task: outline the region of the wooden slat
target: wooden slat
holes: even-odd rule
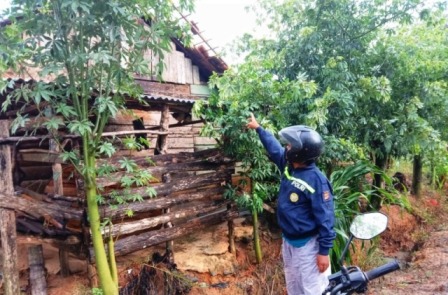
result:
[[[51,151],[44,149],[27,149],[25,150],[20,150],[18,154],[19,159],[23,161],[37,162],[46,163],[60,163],[58,164],[64,163],[59,152]]]
[[[145,126],[152,126],[157,125],[160,120],[160,114],[157,112],[150,112],[142,110],[130,110],[124,111],[119,112],[113,117],[108,120],[108,125],[125,125],[132,126],[132,121],[138,118],[142,118],[145,123]]]
[[[201,84],[199,72],[199,70],[198,66],[193,66],[192,68],[193,84]]]
[[[193,137],[178,137],[174,138],[169,136],[167,142],[169,149],[178,148],[191,148],[194,146],[194,142]]]
[[[185,65],[185,83],[188,84],[193,84],[193,74],[192,63],[191,59],[187,58],[186,57],[184,61]]]
[[[212,145],[216,145],[217,143],[215,139],[207,137],[201,137],[198,136],[194,137],[194,144],[197,145],[207,145],[211,146]]]
[[[156,131],[148,130],[133,130],[129,131],[106,132],[103,132],[101,136],[103,137],[107,137],[122,136],[136,134],[168,134],[165,132]],[[51,139],[47,136],[30,136],[26,137],[16,136],[11,136],[9,137],[3,136],[1,137],[0,138],[0,144],[3,143],[9,143],[23,141],[41,141],[45,139]],[[79,139],[81,137],[78,135],[64,135],[63,137],[64,139],[69,138]]]
[[[176,69],[177,77],[177,81],[176,83],[182,84],[186,84],[186,70],[185,65],[186,67],[185,58],[186,60],[184,53],[177,51],[175,51]]]

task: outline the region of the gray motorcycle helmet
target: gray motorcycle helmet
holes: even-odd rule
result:
[[[291,145],[291,147],[286,153],[286,157],[289,162],[294,162],[303,163],[307,162],[311,160],[315,160],[322,154],[324,147],[324,143],[319,133],[307,126],[303,125],[295,125],[283,129],[279,132],[280,140],[283,143]]]

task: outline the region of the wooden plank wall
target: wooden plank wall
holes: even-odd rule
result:
[[[216,141],[210,138],[200,136],[199,133],[203,125],[202,123],[197,123],[195,124],[178,127],[170,128],[168,138],[168,153],[173,154],[181,152],[191,152],[216,147]],[[146,128],[150,128],[159,126],[161,116],[160,112],[154,112],[134,110],[132,114],[119,114],[114,118],[110,120],[105,130],[106,132],[119,131],[129,131],[134,130],[133,128],[132,121],[136,118],[142,118]],[[153,154],[157,137],[154,135],[147,135],[150,142],[149,150],[138,152],[133,152],[134,155]],[[172,117],[170,119],[170,124],[176,124],[178,121]],[[129,151],[122,150],[118,153],[124,154],[129,153]]]
[[[171,41],[171,51],[165,54],[162,60],[165,66],[161,76],[162,81],[165,82],[180,84],[203,84],[206,83],[201,81],[199,73],[199,68],[195,65],[193,65],[191,59],[185,57],[184,53],[176,50],[175,44]],[[149,49],[144,55],[145,60],[150,64],[151,72],[150,76],[145,78],[154,80],[158,80],[157,70],[157,66],[161,59],[151,51]]]

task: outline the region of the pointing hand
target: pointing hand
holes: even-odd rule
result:
[[[247,128],[251,129],[255,129],[259,127],[260,126],[256,119],[255,118],[252,112],[250,115],[249,121],[246,126],[247,126]]]

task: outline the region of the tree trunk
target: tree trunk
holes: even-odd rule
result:
[[[415,196],[420,197],[421,195],[422,179],[423,161],[422,156],[423,155],[419,154],[418,155],[414,155],[413,164],[413,171],[412,188],[412,192]]]
[[[228,232],[229,248],[229,252],[233,254],[237,253],[236,252],[235,241],[235,225],[233,219],[232,219],[228,221]],[[230,203],[227,207],[228,210],[231,210],[232,207]]]
[[[84,159],[87,172],[85,176],[85,185],[87,204],[87,213],[91,231],[91,235],[95,256],[96,264],[100,285],[104,295],[118,295],[118,287],[116,282],[114,282],[113,277],[114,270],[111,269],[117,266],[115,265],[111,265],[108,261],[115,261],[115,259],[108,258],[105,247],[105,244],[101,232],[101,221],[97,199],[97,187],[95,182],[96,178],[95,172],[94,172],[96,164],[94,154],[94,152],[89,153],[88,139],[87,137],[83,139]]]
[[[380,170],[385,171],[387,164],[388,160],[388,156],[384,155],[385,156],[379,156],[375,158],[375,164]],[[377,193],[372,194],[371,202],[371,206],[376,210],[380,209],[381,205],[381,200],[382,196],[379,192],[375,192]],[[379,174],[374,174],[374,176],[373,185],[378,188],[382,188],[383,186],[383,180],[381,175]]]
[[[375,160],[375,165],[380,169],[384,171],[386,170],[387,160],[388,157],[386,156],[382,156],[384,157],[377,157]],[[381,188],[383,187],[383,180],[381,176],[382,175],[376,174],[374,176],[374,183],[373,183],[376,187]]]
[[[257,263],[260,264],[262,261],[262,252],[260,242],[259,231],[258,214],[254,207],[252,210],[253,222],[253,230],[254,246],[255,254]]]

